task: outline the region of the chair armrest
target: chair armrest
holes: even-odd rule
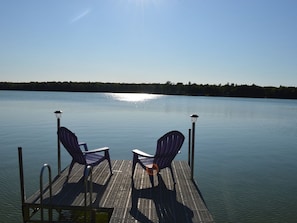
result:
[[[84,142],[80,142],[78,143],[79,147],[82,146],[83,146],[85,151],[88,151],[87,145],[88,144]]]
[[[103,148],[98,148],[93,150],[87,151],[83,151],[84,154],[94,153],[108,151],[109,149],[109,147],[101,147]]]
[[[151,155],[144,152],[140,150],[136,149],[132,150],[133,153],[143,157],[154,158],[154,155]]]

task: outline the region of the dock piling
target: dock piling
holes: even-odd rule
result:
[[[188,136],[188,164],[191,168],[191,129],[189,129]]]
[[[200,117],[196,114],[193,114],[189,117],[191,117],[192,127],[192,143],[191,160],[191,166],[190,164],[191,170],[191,179],[194,180],[194,164],[195,148],[195,122],[196,122],[198,117]]]
[[[60,144],[60,140],[59,136],[58,131],[60,127],[60,120],[62,113],[62,111],[58,110],[54,112],[56,116],[57,120],[57,146],[58,162],[58,174],[60,177],[61,171],[61,159]]]
[[[23,165],[22,148],[23,147],[18,147],[18,151],[19,167],[20,182],[21,194],[22,210],[22,215],[24,219],[25,214],[25,210],[24,206],[26,199],[25,189],[24,182],[24,178]]]

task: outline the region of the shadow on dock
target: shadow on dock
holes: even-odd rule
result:
[[[154,203],[151,206],[151,212],[155,212],[158,222],[188,222],[188,223],[192,222],[193,215],[193,211],[186,206],[181,203],[177,201],[176,194],[176,190],[175,183],[172,190],[168,189],[165,184],[164,180],[160,174],[158,174],[158,186],[153,188],[149,188],[139,189],[135,188],[134,179],[131,184],[132,190],[132,195],[131,193],[132,201],[132,205],[130,213],[134,218],[140,222],[148,223],[152,222],[144,212],[143,214],[138,207],[139,199],[147,199]]]
[[[84,177],[82,176],[80,180],[76,182],[68,182],[66,177],[64,184],[59,192],[57,192],[53,197],[52,195],[51,202],[54,204],[62,204],[65,206],[70,206],[78,202],[75,200],[85,193]],[[88,182],[92,184],[93,195],[94,193],[95,195],[95,200],[92,200],[92,206],[97,207],[99,207],[100,201],[103,195],[107,189],[109,183],[111,179],[111,174],[104,184],[100,184],[95,182]],[[50,199],[48,196],[44,201],[45,205],[50,203]],[[79,203],[81,203],[81,201],[79,198]]]
[[[22,206],[25,222],[31,222],[31,214],[43,207],[46,213],[57,210],[55,213],[61,214],[65,210],[69,210],[74,213],[87,213],[82,211],[89,211],[92,215],[106,218],[110,223],[121,222],[135,222],[152,223],[163,222],[178,223],[182,222],[195,223],[214,223],[213,219],[206,206],[199,191],[190,176],[190,169],[186,161],[173,161],[172,167],[176,180],[176,184],[173,183],[169,169],[164,169],[154,178],[156,187],[152,188],[149,177],[144,169],[138,166],[135,170],[134,181],[131,176],[132,161],[124,160],[115,160],[111,162],[114,175],[110,175],[109,167],[106,161],[93,169],[92,180],[87,180],[88,184],[92,186],[92,193],[86,193],[85,181],[83,174],[84,167],[81,165],[75,165],[71,177],[66,182],[68,168],[62,171],[61,175],[55,178],[52,184],[52,193],[51,200],[48,186],[43,192],[43,206],[40,203],[40,195],[39,191],[24,201]],[[88,195],[86,200],[86,194]]]

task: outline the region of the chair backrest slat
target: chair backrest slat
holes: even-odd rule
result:
[[[162,169],[170,166],[173,160],[181,148],[185,138],[183,134],[181,132],[177,131],[171,131],[162,136],[157,142],[157,147],[154,160],[154,164],[157,164],[159,169]]]
[[[78,141],[78,140],[75,134],[65,127],[60,127],[58,131],[60,141],[72,157],[74,161],[80,164],[86,164],[86,162],[83,154],[79,146]]]

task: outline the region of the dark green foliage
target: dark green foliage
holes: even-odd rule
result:
[[[91,82],[73,82],[25,82],[21,83],[7,82],[0,82],[0,90],[17,90],[40,91],[54,91],[77,92],[107,92],[130,93],[151,93],[156,94],[179,95],[202,96],[212,96],[235,97],[265,98],[297,99],[297,87],[286,87],[282,86],[278,87],[263,87],[255,85],[236,85],[232,84],[220,85],[200,85],[190,82],[187,84],[179,83],[175,84],[169,81],[164,84],[156,83],[149,83],[151,84],[143,83],[139,84],[133,83],[113,83]]]

